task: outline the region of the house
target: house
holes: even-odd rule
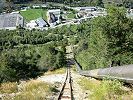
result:
[[[31,20],[30,22],[26,24],[26,26],[28,29],[32,29],[37,27],[37,22],[36,24],[35,20]]]
[[[106,10],[104,8],[96,7],[76,7],[74,8],[78,10],[78,12],[76,16],[78,18],[88,18],[93,17],[91,18],[101,16],[106,16],[107,14]]]
[[[46,4],[42,4],[41,6],[42,8],[46,8],[48,6]]]
[[[35,20],[31,20],[28,24],[27,22],[27,25],[26,25],[28,29],[34,29],[32,28],[39,29],[43,29],[44,27],[48,27],[49,25],[43,18],[39,18]]]
[[[35,8],[46,8],[48,6],[45,4],[36,4],[31,7]]]
[[[46,27],[50,25],[42,18],[37,18],[39,19],[36,19],[37,26],[40,28]]]
[[[40,8],[40,6],[38,5],[34,5],[32,6],[35,10],[35,8]]]
[[[98,9],[95,7],[74,7],[73,9],[77,11],[86,11],[91,12],[92,11],[96,11]]]
[[[14,13],[10,14],[4,14],[0,15],[0,29],[6,29],[13,30],[17,29],[18,25],[20,27],[24,27],[24,19],[23,18],[20,14]]]
[[[128,11],[127,11],[129,14],[133,14],[133,9],[128,9]]]
[[[48,10],[47,14],[48,22],[50,25],[57,25],[55,24],[60,23],[60,11],[61,13],[60,9],[55,9],[53,10]]]
[[[133,9],[128,9],[126,15],[127,17],[133,19]]]

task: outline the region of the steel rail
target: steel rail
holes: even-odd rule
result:
[[[67,67],[65,80],[62,86],[62,88],[59,94],[58,99],[59,100],[66,98],[71,99],[69,100],[73,100],[72,86],[71,76],[70,67]],[[65,92],[67,93],[67,92],[71,94],[65,94]],[[68,86],[68,87],[67,88],[67,86]]]

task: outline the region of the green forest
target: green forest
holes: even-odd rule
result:
[[[49,2],[66,4],[73,6],[99,6],[103,7],[105,3],[106,4],[117,4],[115,5],[120,6],[129,7],[127,8],[132,7],[133,7],[133,1],[131,0],[0,0],[0,4],[3,3],[9,3],[7,4],[11,3],[9,4],[13,3],[16,4],[20,4],[35,3],[48,3]]]
[[[92,19],[90,19],[77,25],[73,25],[63,26],[61,28],[49,29],[45,31],[38,30],[32,29],[34,30],[28,30],[18,27],[17,30],[10,31],[8,30],[1,30],[0,33],[0,82],[13,81],[18,81],[22,79],[34,78],[49,70],[54,70],[58,68],[64,67],[66,66],[65,47],[68,45],[73,45],[74,49],[73,51],[77,60],[82,66],[84,70],[99,68],[103,68],[111,66],[118,66],[128,64],[133,64],[133,20],[126,17],[126,9],[123,7],[112,6],[108,6],[107,8],[108,15],[103,17],[99,17]]]
[[[75,50],[75,54],[76,58],[83,67],[83,69],[89,69],[102,68],[111,66],[118,66],[122,65],[131,64],[133,63],[133,20],[126,17],[126,9],[122,7],[119,8],[114,6],[108,6],[107,10],[108,14],[106,17],[101,17],[95,18],[95,19],[90,21],[89,26],[90,24],[90,28],[86,29],[91,32],[88,32],[88,36],[81,40],[80,39],[79,46]],[[87,25],[86,23],[85,26]],[[85,32],[80,32],[83,33]]]
[[[58,31],[54,30],[49,30],[45,32],[37,30],[33,30],[31,31],[23,29],[19,29],[17,30],[12,31],[6,30],[1,30],[0,33],[0,82],[13,81],[18,81],[21,79],[35,78],[37,76],[42,74],[40,73],[43,73],[48,70],[52,70],[66,66],[65,53],[65,45],[67,44],[67,40],[64,38],[63,37],[62,32],[58,33]]]

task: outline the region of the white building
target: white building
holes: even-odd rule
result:
[[[50,25],[57,25],[55,24],[60,23],[60,11],[61,13],[60,9],[55,9],[53,10],[48,10],[47,14],[48,22]]]
[[[77,16],[81,16],[82,18],[89,17],[95,17],[102,16],[106,16],[107,14],[106,10],[104,8],[94,7],[75,7],[75,10],[79,11],[78,12]]]
[[[74,7],[73,9],[77,11],[82,11],[80,10],[89,11],[96,11],[97,8],[95,7]]]
[[[14,30],[18,28],[16,27],[23,27],[24,25],[24,21],[23,17],[19,14],[15,13],[11,14],[4,14],[0,15],[0,29],[5,29]]]
[[[36,4],[32,6],[34,8],[38,8],[43,7],[41,8],[46,8],[48,6],[45,4]]]
[[[40,6],[38,5],[34,5],[31,7],[36,8],[40,8]]]

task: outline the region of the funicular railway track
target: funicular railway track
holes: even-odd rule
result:
[[[71,73],[71,68],[69,67],[67,67],[65,80],[62,86],[62,88],[59,94],[58,99],[59,100],[73,100],[72,86]]]

